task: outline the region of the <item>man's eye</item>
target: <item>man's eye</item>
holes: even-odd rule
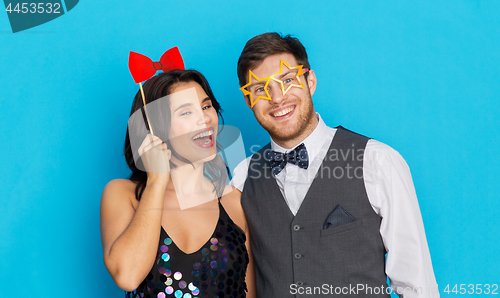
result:
[[[184,112],[180,115],[182,116],[186,115],[190,115],[192,113],[189,111],[185,111],[187,112]]]
[[[292,82],[294,80],[292,78],[288,78],[283,81],[283,82],[287,84]]]
[[[203,107],[203,110],[205,110],[209,108],[213,108],[211,107],[213,106],[210,105]]]
[[[257,87],[255,91],[258,92],[264,92],[264,87],[258,87],[258,89]]]

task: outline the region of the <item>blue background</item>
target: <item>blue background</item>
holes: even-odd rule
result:
[[[126,178],[129,172],[122,155],[123,142],[133,96],[137,90],[127,66],[129,50],[139,52],[157,60],[166,49],[178,45],[187,67],[197,69],[206,75],[224,109],[225,123],[240,127],[247,150],[254,144],[264,145],[270,140],[244,103],[236,75],[236,62],[246,41],[257,34],[269,31],[291,33],[300,38],[306,47],[318,79],[318,87],[313,99],[316,109],[329,126],[341,125],[391,145],[403,155],[412,171],[437,280],[441,294],[447,284],[499,284],[500,225],[498,220],[500,167],[498,125],[500,89],[500,1],[325,1],[282,2],[266,1],[241,2],[231,1],[88,1],[80,2],[71,12],[46,24],[15,34],[11,32],[6,11],[0,14],[0,109],[0,151],[2,155],[0,237],[0,282],[2,297],[33,295],[37,297],[123,297],[123,291],[117,288],[103,265],[99,231],[99,208],[101,192],[108,181],[115,178]]]

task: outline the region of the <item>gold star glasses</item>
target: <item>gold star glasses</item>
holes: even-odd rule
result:
[[[251,106],[252,108],[259,99],[273,100],[272,99],[269,93],[269,82],[272,80],[278,83],[282,91],[283,97],[292,87],[305,88],[305,87],[299,77],[310,70],[306,68],[304,69],[302,65],[292,67],[281,58],[280,65],[280,71],[269,77],[259,78],[249,69],[249,82],[240,88],[244,95],[250,97]],[[284,70],[283,66],[287,66]]]

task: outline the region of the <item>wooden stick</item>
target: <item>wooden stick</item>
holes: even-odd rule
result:
[[[151,124],[149,120],[149,118],[146,106],[145,97],[142,85],[142,82],[139,83],[139,84],[142,96],[144,107],[145,112],[147,121],[150,129],[151,134],[154,135],[153,129]],[[165,149],[163,147],[163,143],[162,145],[162,149],[165,162],[165,163],[169,163],[169,159],[167,158]]]
[[[144,107],[145,112],[147,121],[150,129],[151,134],[155,135],[154,134],[153,129],[151,123],[150,123],[148,114],[146,106],[145,97],[142,85],[142,82],[139,83],[139,84],[142,96]]]

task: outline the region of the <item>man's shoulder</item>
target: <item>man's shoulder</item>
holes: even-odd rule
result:
[[[259,163],[254,161],[259,161],[266,158],[265,153],[271,148],[270,143],[268,143],[257,151],[252,154],[239,163],[235,168],[232,173],[233,178],[229,184],[237,188],[242,192],[243,190],[244,184],[248,175],[248,172],[253,161],[252,169],[254,170],[259,168]]]
[[[351,130],[346,128],[341,125],[338,126],[333,128],[334,129],[338,131],[342,131],[342,132],[352,136],[355,137],[357,136],[358,137],[366,139],[370,139],[371,138],[362,134]]]
[[[399,152],[390,146],[382,142],[375,139],[370,139],[368,142],[367,147],[368,147],[374,152],[376,152],[380,154],[399,154]]]
[[[367,143],[365,150],[364,157],[365,161],[372,161],[377,163],[377,164],[390,162],[391,163],[397,162],[406,164],[406,162],[400,153],[396,150],[390,146],[380,141],[374,139],[370,139]]]
[[[360,139],[365,139],[367,142],[365,150],[375,155],[380,156],[401,156],[397,150],[386,144],[363,134],[349,129],[342,126],[343,125],[339,125],[335,127],[330,127],[328,128],[335,130],[337,134],[340,131],[345,134],[349,135],[352,137]]]
[[[238,167],[242,168],[243,167],[248,168],[249,165],[253,162],[258,162],[264,159],[265,161],[266,157],[266,153],[271,150],[271,147],[270,142],[262,147],[257,151],[256,151],[249,156],[238,165]]]

